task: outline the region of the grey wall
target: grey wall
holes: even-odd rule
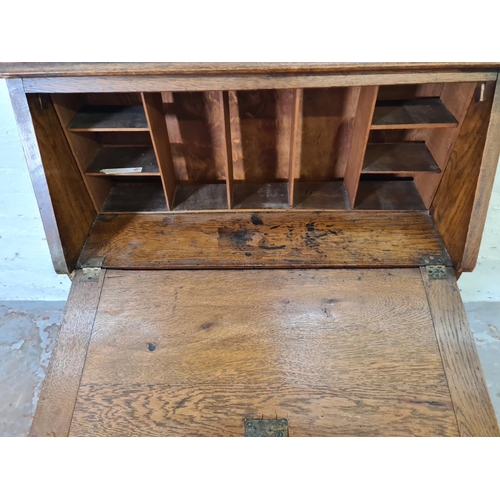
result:
[[[53,270],[35,199],[30,181],[6,87],[5,81],[0,79],[0,301],[11,300],[65,300],[71,283],[67,277],[56,275]],[[479,262],[475,272],[463,275],[459,282],[465,302],[488,301],[500,301],[500,176],[497,175],[479,258]]]

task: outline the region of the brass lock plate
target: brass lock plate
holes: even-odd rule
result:
[[[288,437],[288,419],[244,419],[245,437]]]

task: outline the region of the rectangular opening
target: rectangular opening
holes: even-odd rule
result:
[[[233,197],[235,209],[260,209],[264,208],[281,209],[289,209],[288,189],[289,159],[292,109],[293,103],[293,90],[256,90],[248,91],[229,92],[229,104],[233,159],[234,190]]]

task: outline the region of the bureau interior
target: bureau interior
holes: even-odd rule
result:
[[[207,263],[200,237],[214,226],[220,252],[220,232],[230,227],[242,234],[233,237],[233,250],[245,256],[245,266],[286,266],[293,262],[313,267],[332,266],[335,259],[331,254],[344,245],[351,257],[338,257],[339,265],[366,265],[371,257],[377,265],[389,265],[388,254],[400,256],[402,265],[414,265],[414,260],[403,258],[404,248],[415,244],[421,254],[434,254],[448,260],[449,242],[456,238],[444,234],[440,224],[449,214],[469,209],[474,196],[480,165],[476,158],[456,160],[474,133],[478,149],[483,147],[495,83],[466,82],[354,87],[187,92],[62,94],[27,94],[50,190],[52,171],[74,168],[79,176],[72,176],[74,191],[68,186],[67,197],[72,198],[79,189],[87,192],[89,223],[82,259],[122,252],[121,267],[143,267],[135,257],[126,262],[136,246],[156,245],[152,261],[169,269],[175,259],[165,245],[196,246],[189,258],[195,268]],[[35,118],[51,112],[54,118],[51,133],[66,142],[73,160],[55,164],[45,139],[47,120]],[[362,257],[360,237],[383,250]],[[272,260],[292,241],[282,265]],[[308,265],[302,250],[317,255]],[[289,235],[295,231],[303,233],[301,240]],[[334,247],[325,246],[325,242],[337,238]],[[311,227],[320,232],[310,241]],[[266,248],[273,256],[268,262],[264,256]],[[243,234],[247,225],[253,232]]]

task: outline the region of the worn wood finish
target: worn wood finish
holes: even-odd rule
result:
[[[258,271],[220,271],[108,272],[89,348],[69,435],[242,436],[244,417],[287,417],[291,436],[389,435],[458,435],[457,426],[419,270],[391,270]],[[260,290],[250,295],[247,290]]]
[[[97,178],[85,174],[92,161],[99,150],[100,145],[93,133],[87,133],[83,134],[70,132],[67,127],[81,108],[84,101],[84,96],[71,94],[65,95],[57,94],[51,96],[52,101],[60,122],[83,178],[84,183],[93,202],[96,211],[99,212],[109,194],[112,184],[109,179]]]
[[[66,305],[62,323],[51,358],[49,369],[43,383],[38,404],[30,432],[30,436],[67,436],[69,431],[75,403],[98,305],[106,271],[102,270],[98,282],[84,282],[80,280],[83,271],[78,270],[75,275]]]
[[[288,197],[289,193],[289,185],[284,182],[278,183],[266,183],[262,184],[252,183],[235,183],[233,190],[233,209],[244,209],[261,210],[270,209],[280,209],[284,210],[289,208],[290,204]]]
[[[82,259],[106,255],[106,267],[115,268],[175,269],[184,268],[326,267],[410,267],[420,265],[422,254],[447,255],[429,215],[425,212],[310,212],[290,211],[284,219],[282,213],[217,213],[187,214],[101,215],[97,219],[82,254]]]
[[[174,200],[174,205],[173,210],[179,211],[216,210],[221,210],[226,209],[228,205],[227,200],[227,192],[225,184],[213,184],[185,185],[179,184],[176,189]]]
[[[492,406],[484,376],[467,318],[452,268],[447,268],[447,279],[441,280],[429,280],[426,270],[422,268],[422,277],[426,291],[448,384],[461,436],[500,436],[497,420]]]
[[[458,122],[453,115],[447,108],[439,98],[423,98],[414,100],[403,100],[377,101],[374,112],[371,129],[396,129],[421,128],[456,127]]]
[[[345,189],[342,181],[333,181],[331,182],[297,182],[295,185],[295,195],[294,210],[347,210],[347,203]]]
[[[356,200],[355,208],[359,210],[427,210],[422,201],[413,181],[404,179],[396,180],[373,179],[371,175],[369,179],[362,178],[359,184]]]
[[[354,207],[355,203],[356,194],[358,187],[360,175],[363,165],[366,148],[370,130],[370,126],[375,106],[378,89],[376,86],[362,88],[359,95],[357,111],[354,126],[350,151],[345,172],[344,181],[348,201],[350,207]]]
[[[118,182],[114,184],[100,212],[120,213],[133,212],[165,212],[168,210],[164,192],[160,181],[156,182]]]
[[[479,174],[472,212],[470,217],[466,243],[461,269],[469,271],[473,270],[477,261],[481,241],[485,223],[496,171],[499,159],[500,149],[500,142],[499,138],[500,130],[500,86],[497,82],[493,100],[491,114],[484,149],[482,154],[481,167]]]
[[[38,146],[43,163],[51,200],[63,249],[66,266],[69,273],[74,270],[83,246],[96,216],[96,212],[91,199],[83,182],[81,174],[73,156],[49,96],[36,96],[28,94],[27,98]]]
[[[108,175],[100,171],[104,169],[120,169],[141,168],[141,172],[133,173],[134,174],[117,172],[112,175],[156,176],[160,175],[153,147],[106,147],[99,149],[86,171],[86,175],[99,175],[103,176]]]
[[[451,72],[430,72],[392,73],[388,72],[368,73],[284,74],[215,75],[211,76],[192,75],[134,76],[68,77],[24,78],[23,84],[27,92],[142,92],[240,90],[314,88],[333,87],[432,83],[497,81],[497,72],[493,71]]]
[[[166,203],[169,210],[173,209],[173,203],[176,185],[176,181],[172,153],[163,108],[163,102],[160,94],[146,93],[142,94],[143,103],[148,125],[151,135],[152,142],[160,172]]]
[[[42,162],[42,158],[37,143],[36,136],[29,107],[21,80],[17,79],[7,80],[7,85],[23,149],[30,175],[42,221],[54,268],[59,273],[64,274],[69,272],[59,231],[57,220],[51,198],[47,179]]]
[[[412,62],[408,63],[390,62],[375,63],[371,62],[275,62],[271,63],[253,62],[219,62],[215,63],[205,62],[166,62],[144,63],[119,62],[107,63],[98,62],[94,63],[42,62],[38,63],[20,62],[0,63],[0,77],[11,78],[53,76],[95,76],[120,75],[125,76],[182,74],[212,74],[225,73],[230,74],[247,73],[300,73],[304,72],[319,73],[330,73],[388,71],[394,72],[455,70],[464,71],[470,70],[474,71],[499,68],[500,64],[495,62],[452,62],[430,63]]]
[[[457,272],[470,271],[474,268],[476,259],[472,259],[465,268],[464,263],[464,255],[467,239],[469,224],[476,194],[476,188],[480,170],[483,151],[485,144],[495,88],[495,82],[486,85],[484,101],[471,104],[461,127],[459,135],[454,145],[430,210],[438,230],[449,252]],[[481,234],[476,234],[476,238],[469,241],[473,248],[479,248]]]
[[[301,126],[302,120],[303,96],[303,89],[298,89],[293,91],[293,101],[291,109],[291,128],[289,154],[288,190],[289,206],[293,207],[294,203],[295,179],[297,170],[300,170],[300,157],[302,137],[302,130]]]
[[[376,173],[387,174],[397,172],[402,172],[409,173],[421,171],[439,173],[440,169],[424,143],[418,142],[410,143],[398,143],[368,144],[365,155],[363,164],[362,173]]]

